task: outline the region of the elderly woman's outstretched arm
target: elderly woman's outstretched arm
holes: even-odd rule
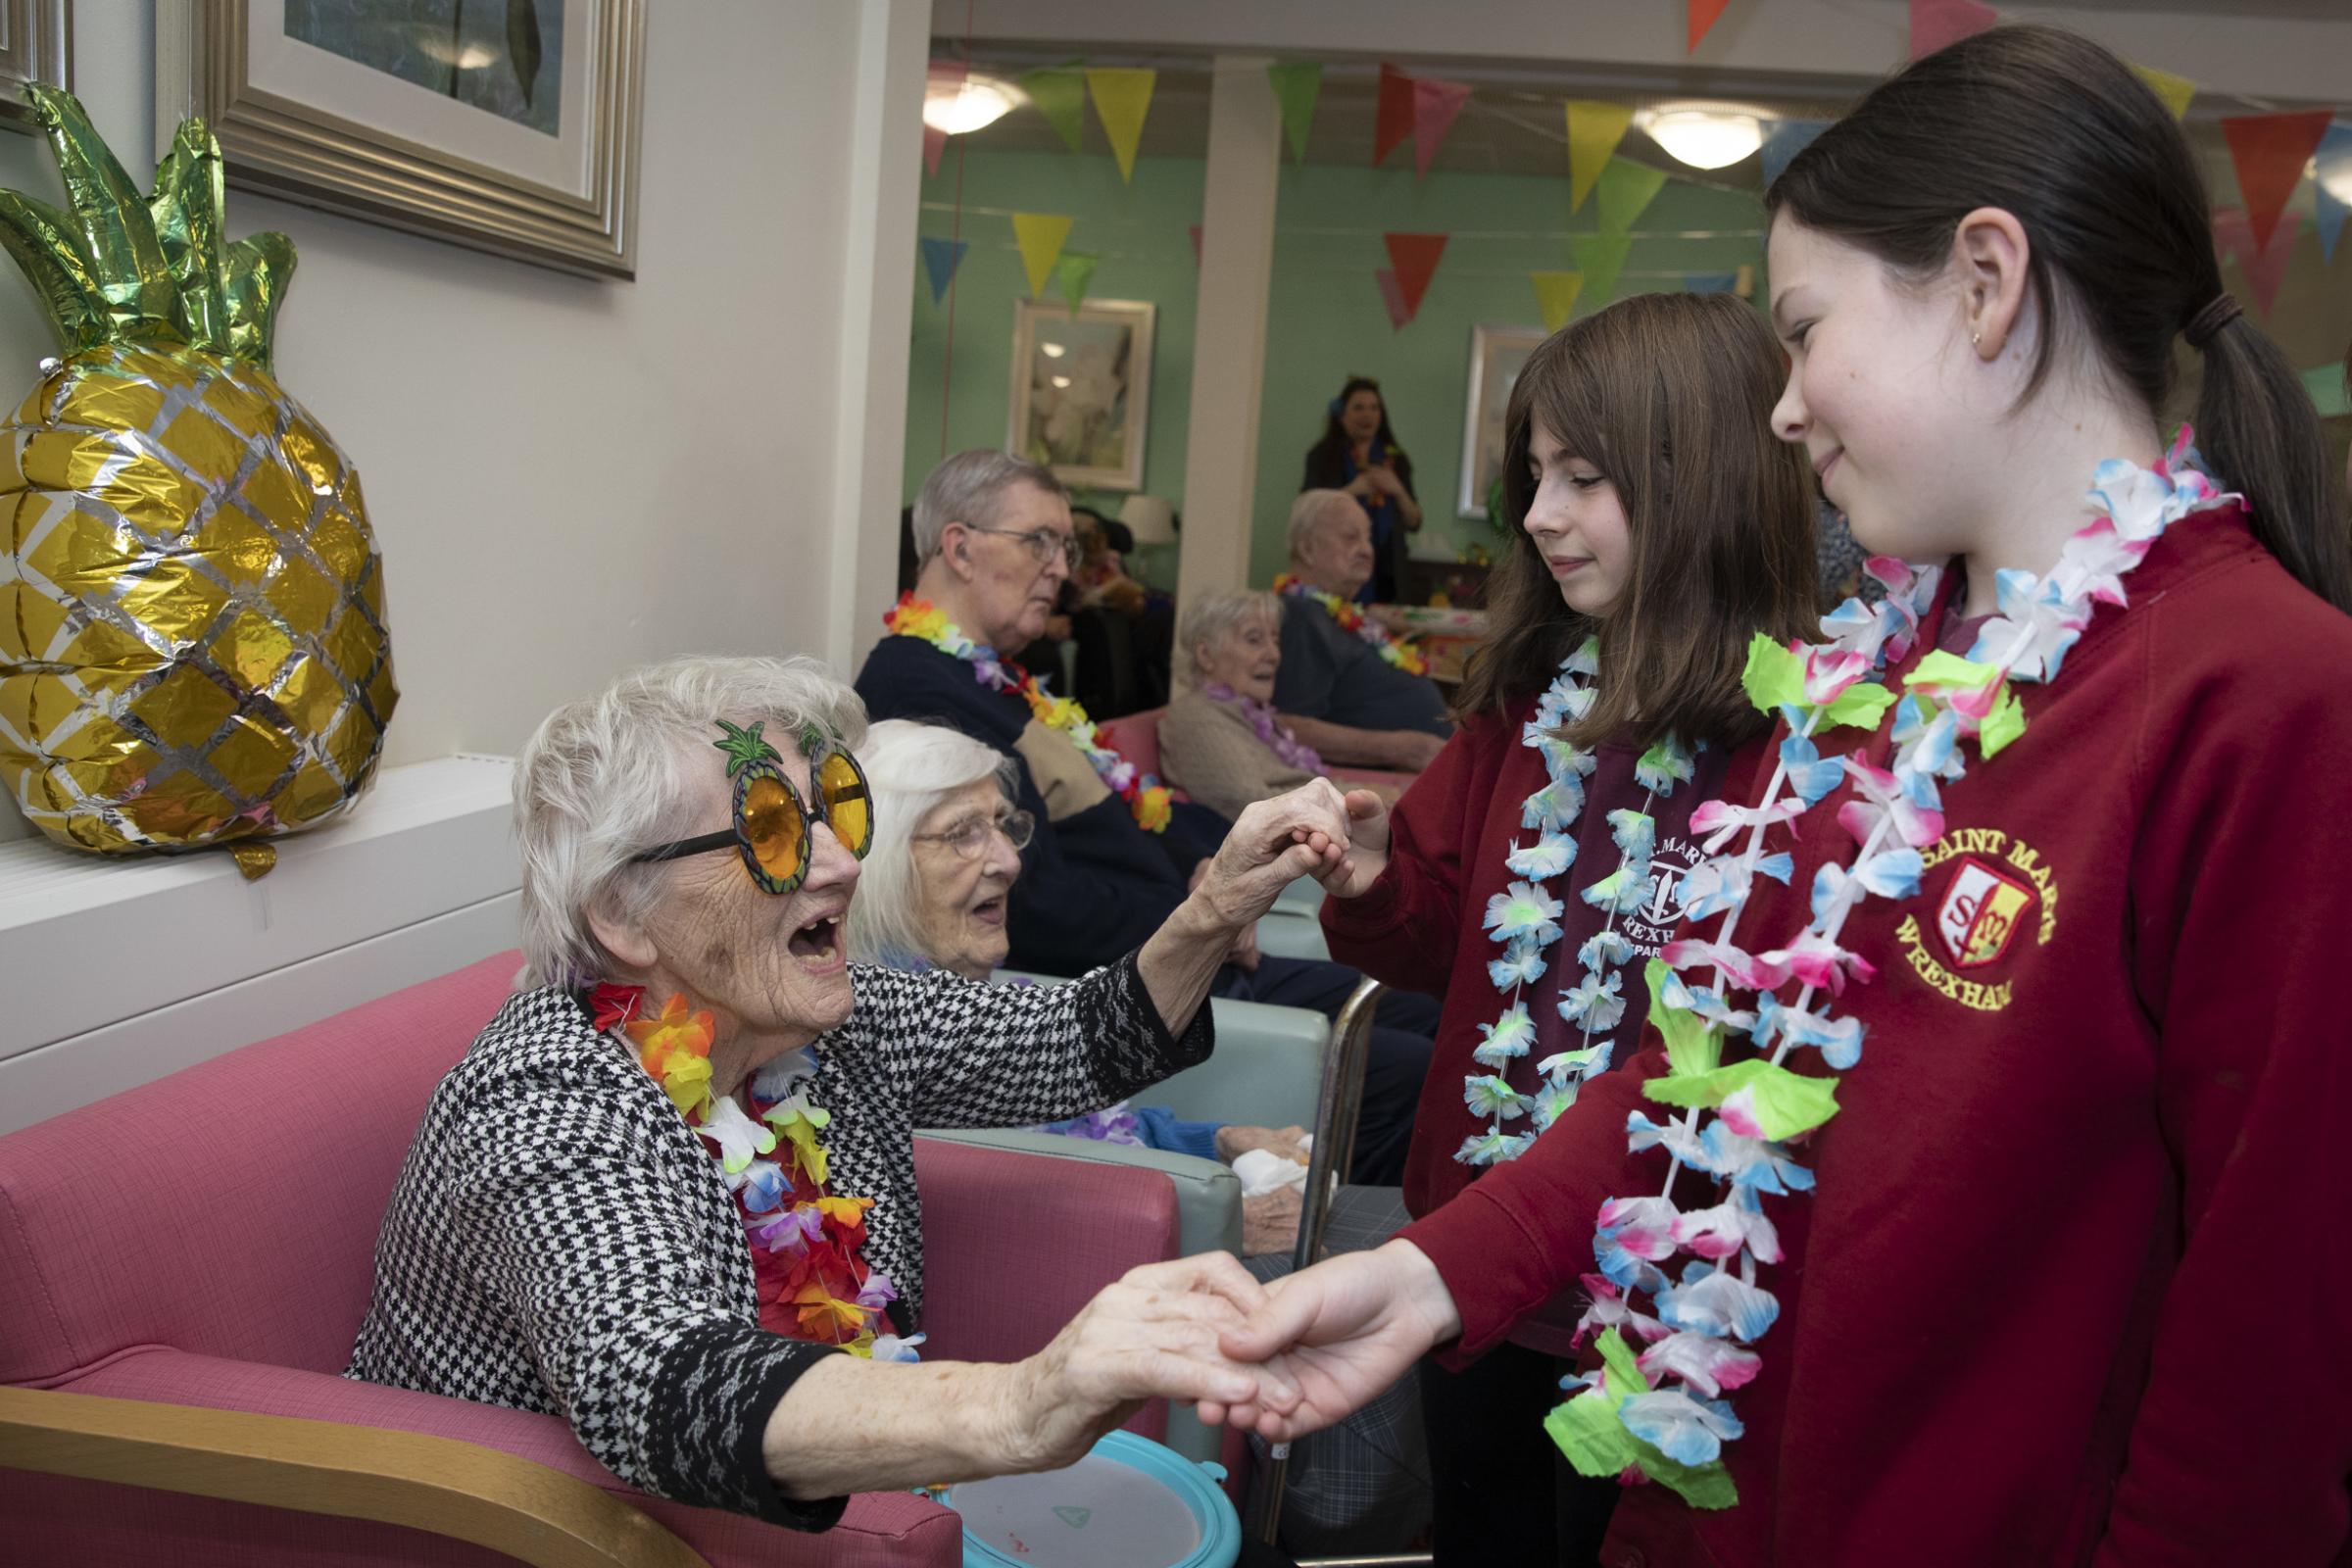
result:
[[[832,1037],[835,1047],[872,1051],[897,1081],[917,1126],[1010,1127],[1077,1115],[1132,1095],[1208,1057],[1214,1035],[1205,1004],[1213,978],[1237,937],[1265,912],[1285,885],[1345,856],[1345,800],[1327,780],[1248,808],[1189,897],[1137,952],[1067,986],[994,987],[936,971],[914,976],[861,969],[857,1013]],[[1332,848],[1315,849],[1302,842],[1312,833]]]

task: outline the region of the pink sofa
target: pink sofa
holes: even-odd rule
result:
[[[486,1541],[535,1562],[764,1563],[832,1568],[961,1562],[960,1524],[951,1512],[907,1494],[859,1494],[836,1530],[811,1536],[636,1494],[592,1459],[560,1419],[341,1379],[369,1292],[378,1223],[427,1096],[503,1000],[519,959],[511,953],[0,1139],[0,1555],[13,1563],[252,1565],[512,1562]],[[916,1160],[926,1218],[929,1355],[1004,1361],[1034,1352],[1101,1286],[1135,1264],[1175,1255],[1177,1213],[1172,1186],[1156,1171],[1054,1161],[1001,1150],[920,1142]],[[27,1389],[337,1424],[313,1426],[46,1397]],[[408,1448],[429,1448],[423,1480],[349,1474],[373,1444],[397,1470]],[[475,1471],[505,1501],[462,1497]],[[1151,1436],[1165,1431],[1163,1405],[1131,1424]],[[385,1433],[426,1434],[470,1446],[421,1444]]]

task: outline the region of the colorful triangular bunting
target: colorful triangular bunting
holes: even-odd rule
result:
[[[1687,30],[1688,34],[1687,53],[1693,53],[1726,8],[1729,0],[1688,0]]]
[[[2000,20],[1996,11],[1979,0],[1909,0],[1909,38],[1910,58],[1916,60],[1960,39],[1990,28]]]
[[[2248,215],[2241,207],[2217,211],[2213,219],[2217,249],[2221,256],[2234,262],[2250,286],[2260,314],[2268,318],[2288,266],[2301,221],[2301,213],[2290,210],[2282,215],[2267,243],[2256,242]]]
[[[1064,250],[1056,261],[1054,270],[1054,282],[1074,316],[1084,299],[1093,276],[1101,259],[1097,254]]]
[[[2352,204],[2352,121],[2338,120],[2330,123],[2316,154],[2316,200],[2315,224],[2319,233],[2325,259],[2330,261]]]
[[[2139,64],[2132,64],[2131,69],[2156,93],[2177,121],[2181,120],[2196,91],[2196,84],[2186,77]]]
[[[1084,74],[1098,114],[1121,171],[1123,181],[1131,181],[1137,147],[1155,82],[1155,71],[1148,69],[1089,69]]]
[[[1029,213],[1013,213],[1010,220],[1028,279],[1030,297],[1040,297],[1067,239],[1073,220],[1069,216]]]
[[[1580,208],[1609,163],[1632,121],[1634,110],[1629,106],[1595,101],[1570,100],[1565,104],[1567,144],[1571,182],[1572,212]]]
[[[1412,318],[1414,312],[1405,300],[1399,279],[1392,269],[1376,270],[1376,281],[1394,329],[1399,329]]]
[[[1576,301],[1584,283],[1583,274],[1573,271],[1531,271],[1529,276],[1547,333],[1558,331],[1571,318]]]
[[[1783,120],[1774,123],[1765,136],[1759,151],[1764,182],[1767,188],[1778,179],[1790,160],[1828,127],[1829,122],[1806,120]]]
[[[1319,96],[1323,68],[1320,63],[1279,63],[1268,66],[1268,75],[1283,118],[1287,139],[1296,162],[1303,162],[1315,107]]]
[[[1413,80],[1413,100],[1416,177],[1425,176],[1435,155],[1472,91],[1468,83],[1416,76]]]
[[[1447,235],[1441,233],[1407,233],[1390,232],[1383,236],[1410,317],[1416,315],[1447,242]]]
[[[1665,183],[1667,176],[1663,171],[1623,158],[1612,158],[1593,188],[1593,202],[1600,231],[1610,234],[1625,234]]]
[[[1687,272],[1684,277],[1685,289],[1690,292],[1703,294],[1737,292],[1740,275],[1737,270],[1724,272]]]
[[[1610,302],[1614,296],[1616,282],[1630,253],[1631,237],[1621,234],[1580,233],[1569,235],[1569,248],[1578,270],[1585,275],[1586,302],[1596,308]]]
[[[962,258],[970,246],[966,241],[925,235],[918,241],[921,259],[935,304],[943,300]]]
[[[1414,98],[1411,77],[1384,62],[1380,68],[1375,136],[1374,165],[1382,163],[1396,146],[1412,133],[1414,122]]]
[[[1057,67],[1032,71],[1019,77],[1019,86],[1073,153],[1082,150],[1086,82],[1085,76],[1077,68]]]
[[[2332,110],[2225,118],[2221,122],[2235,168],[2244,211],[2256,244],[2267,249],[2271,234],[2332,119]]]

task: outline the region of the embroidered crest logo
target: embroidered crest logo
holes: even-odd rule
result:
[[[1955,968],[1979,967],[1996,961],[2006,951],[2034,896],[2033,888],[1998,872],[1974,856],[1964,857],[1948,883],[1937,915],[1937,931]]]

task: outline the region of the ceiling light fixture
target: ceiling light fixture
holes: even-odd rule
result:
[[[958,81],[935,81],[927,91],[923,112],[925,124],[950,135],[973,132],[992,124],[1019,103],[1018,90],[1003,80],[980,74],[969,74]]]
[[[1672,157],[1691,169],[1710,170],[1725,168],[1755,154],[1763,141],[1759,115],[1738,106],[1697,103],[1673,103],[1637,112],[1634,122]]]

